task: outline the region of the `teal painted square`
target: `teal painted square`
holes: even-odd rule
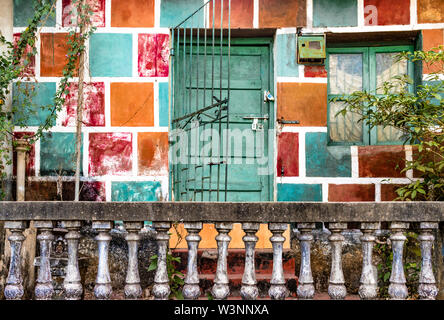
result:
[[[278,197],[278,201],[303,201],[318,202],[322,201],[322,184],[277,184],[278,189],[277,192]]]
[[[12,91],[13,95],[13,107],[16,109],[14,115],[14,123],[18,126],[38,126],[45,123],[46,119],[51,113],[51,107],[53,103],[53,99],[57,89],[56,87],[56,83],[50,82],[29,83],[23,82],[19,84],[14,82]],[[33,103],[30,106],[29,100]],[[24,92],[29,92],[29,95],[28,95]]]
[[[276,36],[276,40],[277,42],[276,47],[277,53],[277,59],[276,63],[278,76],[298,77],[299,73],[299,66],[297,63],[296,38],[296,34],[281,34]]]
[[[76,156],[75,158],[76,140],[75,133],[44,133],[40,143],[40,174],[43,176],[56,176],[54,175],[70,176],[75,174],[75,166]],[[80,161],[81,169],[81,175],[83,171],[82,165],[83,160]],[[83,152],[81,147],[81,159],[83,159]],[[82,145],[83,143],[83,136],[82,138]]]
[[[96,33],[91,36],[90,41],[90,65],[91,75],[97,77],[132,77],[132,34],[126,34]]]
[[[306,133],[306,177],[351,177],[351,155],[349,146],[327,146],[327,133]]]
[[[336,27],[357,26],[357,0],[313,0],[313,27]]]
[[[112,201],[158,201],[158,194],[160,191],[161,183],[156,181],[151,181],[147,182],[112,182],[112,196],[111,194]]]
[[[34,17],[34,1],[30,0],[13,0],[13,23],[14,27],[26,27],[29,25],[29,21]],[[49,27],[53,27],[56,25],[55,16],[55,7],[52,12],[46,21],[44,26]],[[45,20],[45,17],[41,18]],[[48,1],[50,0],[43,0]]]
[[[199,8],[203,5],[202,0],[162,0],[161,2],[160,23],[160,27],[167,27],[172,28],[177,26]],[[203,10],[206,8],[202,8],[202,9],[186,22],[182,27],[204,27],[204,14]],[[224,5],[228,4],[227,0]]]
[[[161,82],[163,83],[159,83],[159,125],[162,127],[168,127],[169,123],[169,84],[167,83]]]

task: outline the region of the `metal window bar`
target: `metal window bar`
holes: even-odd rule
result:
[[[171,31],[172,45],[172,77],[171,98],[172,130],[181,130],[187,139],[186,156],[186,163],[179,163],[176,158],[171,167],[172,186],[173,200],[186,201],[228,201],[228,176],[229,169],[227,136],[223,137],[224,131],[228,136],[229,122],[231,25],[231,0],[225,0],[225,8],[228,8],[228,16],[225,11],[226,22],[224,26],[224,0],[209,0],[184,20]],[[208,155],[201,153],[203,143],[209,139],[212,146]],[[219,89],[217,86],[216,63],[217,51],[219,51]],[[216,29],[216,17],[220,15],[220,30]],[[220,14],[215,12],[217,3],[220,8]],[[206,84],[211,76],[211,88]],[[219,44],[216,44],[216,36],[220,36]],[[212,149],[218,141],[217,151]],[[200,137],[201,130],[204,130],[201,141]],[[204,129],[210,129],[209,136]],[[177,158],[177,153],[171,155]],[[211,68],[207,67],[211,62]],[[172,140],[173,144],[178,140]],[[218,88],[219,94],[216,98]],[[203,76],[203,85],[201,81]]]

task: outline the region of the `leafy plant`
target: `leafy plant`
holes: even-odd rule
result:
[[[7,178],[5,170],[12,162],[10,153],[13,142],[14,125],[21,128],[26,127],[29,119],[37,114],[38,109],[47,111],[48,115],[38,127],[34,134],[23,137],[31,144],[35,143],[44,133],[56,124],[57,112],[61,110],[65,103],[66,97],[69,93],[70,81],[74,76],[79,65],[79,58],[86,50],[85,44],[87,40],[96,29],[90,25],[90,17],[93,13],[91,9],[83,0],[73,0],[73,5],[80,14],[77,20],[77,26],[82,32],[78,32],[74,27],[67,36],[68,51],[67,56],[67,62],[63,70],[63,76],[58,85],[52,104],[44,106],[36,106],[32,101],[35,94],[35,79],[30,83],[31,78],[26,72],[31,60],[37,54],[36,41],[38,33],[49,17],[55,15],[56,0],[34,0],[34,16],[29,22],[28,26],[22,33],[16,44],[7,41],[5,37],[0,34],[0,44],[8,49],[0,54],[0,176],[1,180]],[[5,107],[7,98],[10,93],[10,87],[13,82],[17,91],[14,95],[11,108]],[[0,200],[5,196],[3,188],[0,193]]]
[[[408,299],[418,299],[418,283],[419,279],[421,254],[419,241],[417,240],[418,234],[413,232],[407,232],[404,253],[404,271],[406,279],[406,284],[409,294]],[[379,297],[385,299],[389,298],[388,290],[390,283],[390,278],[392,269],[393,255],[391,243],[390,243],[385,236],[382,241],[378,241],[374,248],[375,255],[379,257],[380,261],[377,265]]]
[[[182,279],[186,276],[184,274],[177,270],[176,265],[181,262],[181,257],[174,257],[169,249],[166,256],[167,271],[171,293],[169,297],[170,299],[175,298],[181,300],[185,299],[182,294],[182,288],[184,284],[184,280]],[[175,222],[173,225],[174,230],[177,237],[177,241],[174,247],[175,250],[183,239],[183,235],[181,233],[178,229],[179,222]],[[150,257],[150,264],[147,271],[152,271],[157,269],[158,263],[158,256],[157,254]],[[171,235],[171,233],[168,234]]]
[[[405,52],[398,54],[394,62],[401,61],[410,61],[417,64],[421,63],[429,65],[437,70],[424,79],[428,82],[417,87],[414,93],[408,88],[414,85],[414,81],[407,75],[398,76],[385,83],[374,92],[357,91],[346,97],[333,98],[332,101],[344,101],[347,106],[336,115],[344,116],[348,112],[354,112],[361,116],[361,121],[373,128],[377,126],[387,127],[391,126],[400,131],[403,135],[404,144],[411,144],[414,150],[413,159],[406,161],[406,165],[401,172],[413,171],[418,179],[411,179],[411,183],[396,190],[398,196],[397,200],[407,201],[411,200],[444,201],[444,83],[443,79],[444,71],[444,47],[441,46],[430,51]]]

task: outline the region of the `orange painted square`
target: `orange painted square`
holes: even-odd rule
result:
[[[40,76],[47,77],[54,77],[63,76],[63,70],[68,61],[67,53],[69,49],[68,40],[68,33],[49,33],[45,34],[41,34],[41,47],[40,70]],[[75,69],[77,70],[77,66]]]
[[[138,133],[138,157],[139,175],[146,175],[153,176],[168,175],[168,133],[164,132],[150,132],[146,133]]]
[[[277,100],[278,107],[277,114],[278,119],[291,120],[297,120],[300,122],[300,126],[327,126],[327,84],[309,83],[278,83],[277,88],[278,89]]]
[[[306,0],[259,0],[259,28],[289,27],[304,26],[306,25]]]
[[[235,1],[231,1],[231,13],[230,22],[231,28],[253,28],[254,0],[237,0]],[[215,28],[220,28],[220,22],[221,18],[220,14],[221,8],[221,0],[215,0]],[[228,1],[224,1],[223,6],[223,27],[228,29],[228,16],[229,14]],[[212,26],[213,20],[213,2],[210,2],[210,26]]]
[[[111,5],[111,27],[154,27],[154,22],[155,0],[124,0],[126,1],[118,0],[112,0]]]
[[[444,29],[432,29],[428,30],[424,30],[422,31],[423,39],[423,50],[425,51],[429,51],[441,45],[444,45]],[[440,71],[442,66],[439,64],[428,65],[424,63],[423,66],[423,73],[425,74],[429,74],[434,72],[438,72]]]
[[[199,244],[199,249],[213,249],[217,248],[217,243],[215,239],[218,233],[214,225],[215,224],[203,224],[203,228],[199,234],[202,238]],[[171,235],[169,243],[170,248],[184,249],[188,247],[185,239],[187,232],[183,225],[178,223],[176,231],[173,226],[169,231]],[[268,224],[261,224],[259,230],[256,234],[258,241],[256,245],[256,249],[270,249],[273,248],[269,239],[273,234],[268,230]],[[245,248],[242,238],[245,234],[240,223],[234,223],[232,231],[228,234],[232,238],[229,247],[231,249],[241,249]],[[289,226],[283,234],[286,240],[283,245],[284,249],[290,248],[290,228]]]
[[[444,0],[418,0],[417,5],[418,19],[418,23],[444,23]]]
[[[153,83],[111,83],[111,126],[154,126],[154,106]]]

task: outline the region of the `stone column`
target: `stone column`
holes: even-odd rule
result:
[[[222,300],[227,298],[230,292],[229,285],[229,281],[227,271],[227,264],[228,248],[231,237],[227,234],[232,230],[233,224],[231,223],[216,223],[215,226],[219,233],[216,237],[217,244],[218,248],[218,253],[217,268],[214,283],[212,290],[212,294],[215,300]]]
[[[438,288],[437,288],[432,266],[432,250],[434,241],[434,237],[432,231],[438,229],[438,223],[426,222],[422,222],[420,225],[421,232],[418,238],[420,242],[422,259],[420,276],[419,277],[419,283],[418,292],[422,300],[434,300],[438,293]]]
[[[283,252],[283,244],[285,240],[283,234],[287,228],[287,223],[269,223],[269,230],[274,234],[270,239],[273,249],[273,261],[272,278],[270,282],[269,296],[274,300],[284,300],[288,295],[288,291],[285,285],[285,281],[283,269],[283,264],[282,260]]]
[[[51,248],[54,237],[52,233],[53,225],[53,221],[35,221],[34,225],[39,231],[37,238],[39,242],[40,248],[40,264],[35,289],[35,298],[38,300],[51,300],[54,291],[53,288],[50,264]]]
[[[184,223],[184,227],[187,229],[188,233],[186,240],[188,244],[188,259],[187,272],[185,280],[185,284],[183,288],[183,295],[185,299],[197,299],[200,295],[199,279],[197,266],[197,262],[198,246],[201,239],[199,233],[202,228],[202,222],[194,222],[192,223]]]
[[[169,236],[168,232],[171,227],[171,223],[167,222],[154,222],[153,225],[157,233],[156,238],[158,249],[157,269],[156,270],[154,280],[153,293],[156,300],[167,300],[169,297],[171,290],[170,291],[169,280],[167,270],[167,256]]]
[[[109,231],[112,227],[112,222],[106,221],[93,221],[92,227],[99,232],[95,239],[98,244],[98,249],[99,259],[98,268],[95,287],[94,288],[94,292],[96,299],[101,300],[106,300],[110,299],[112,292],[111,280],[110,275],[108,263],[108,254],[109,244],[112,238],[109,234]]]
[[[68,233],[64,236],[67,242],[68,252],[68,264],[66,268],[66,275],[64,280],[63,287],[65,291],[65,300],[80,300],[82,296],[83,290],[81,282],[81,279],[78,262],[78,246],[81,236],[79,231],[81,226],[81,221],[64,221],[63,226],[68,229]]]
[[[124,224],[128,233],[125,238],[128,244],[128,264],[126,280],[124,291],[126,299],[140,299],[142,296],[142,289],[140,285],[139,269],[138,262],[138,249],[140,238],[139,232],[143,226],[143,222],[128,222]]]
[[[245,266],[244,273],[242,278],[241,295],[242,299],[247,300],[255,300],[259,295],[255,273],[255,246],[259,238],[255,235],[259,229],[260,226],[259,223],[242,223],[242,228],[246,234],[243,238],[245,245]]]
[[[363,259],[362,270],[360,282],[359,293],[361,299],[365,300],[376,299],[378,292],[377,278],[376,269],[372,262],[372,258],[374,243],[376,239],[373,233],[380,228],[380,223],[361,223],[361,229],[363,234],[360,239],[362,243]]]
[[[397,222],[390,223],[391,234],[390,238],[392,245],[393,259],[392,266],[392,270],[390,278],[390,283],[388,291],[389,294],[393,300],[403,300],[407,298],[408,294],[408,290],[406,284],[406,280],[404,272],[403,255],[404,244],[406,240],[404,233],[409,226],[409,223]]]
[[[314,284],[311,267],[311,244],[313,240],[312,230],[316,227],[314,223],[298,223],[297,226],[300,232],[298,239],[300,243],[301,257],[301,263],[299,277],[298,282],[297,293],[298,299],[305,300],[312,300],[315,292]]]
[[[329,240],[331,244],[331,271],[328,289],[328,293],[332,300],[340,300],[346,298],[346,290],[345,283],[342,266],[342,246],[345,239],[341,232],[347,228],[347,223],[329,223],[329,229],[331,233]]]

